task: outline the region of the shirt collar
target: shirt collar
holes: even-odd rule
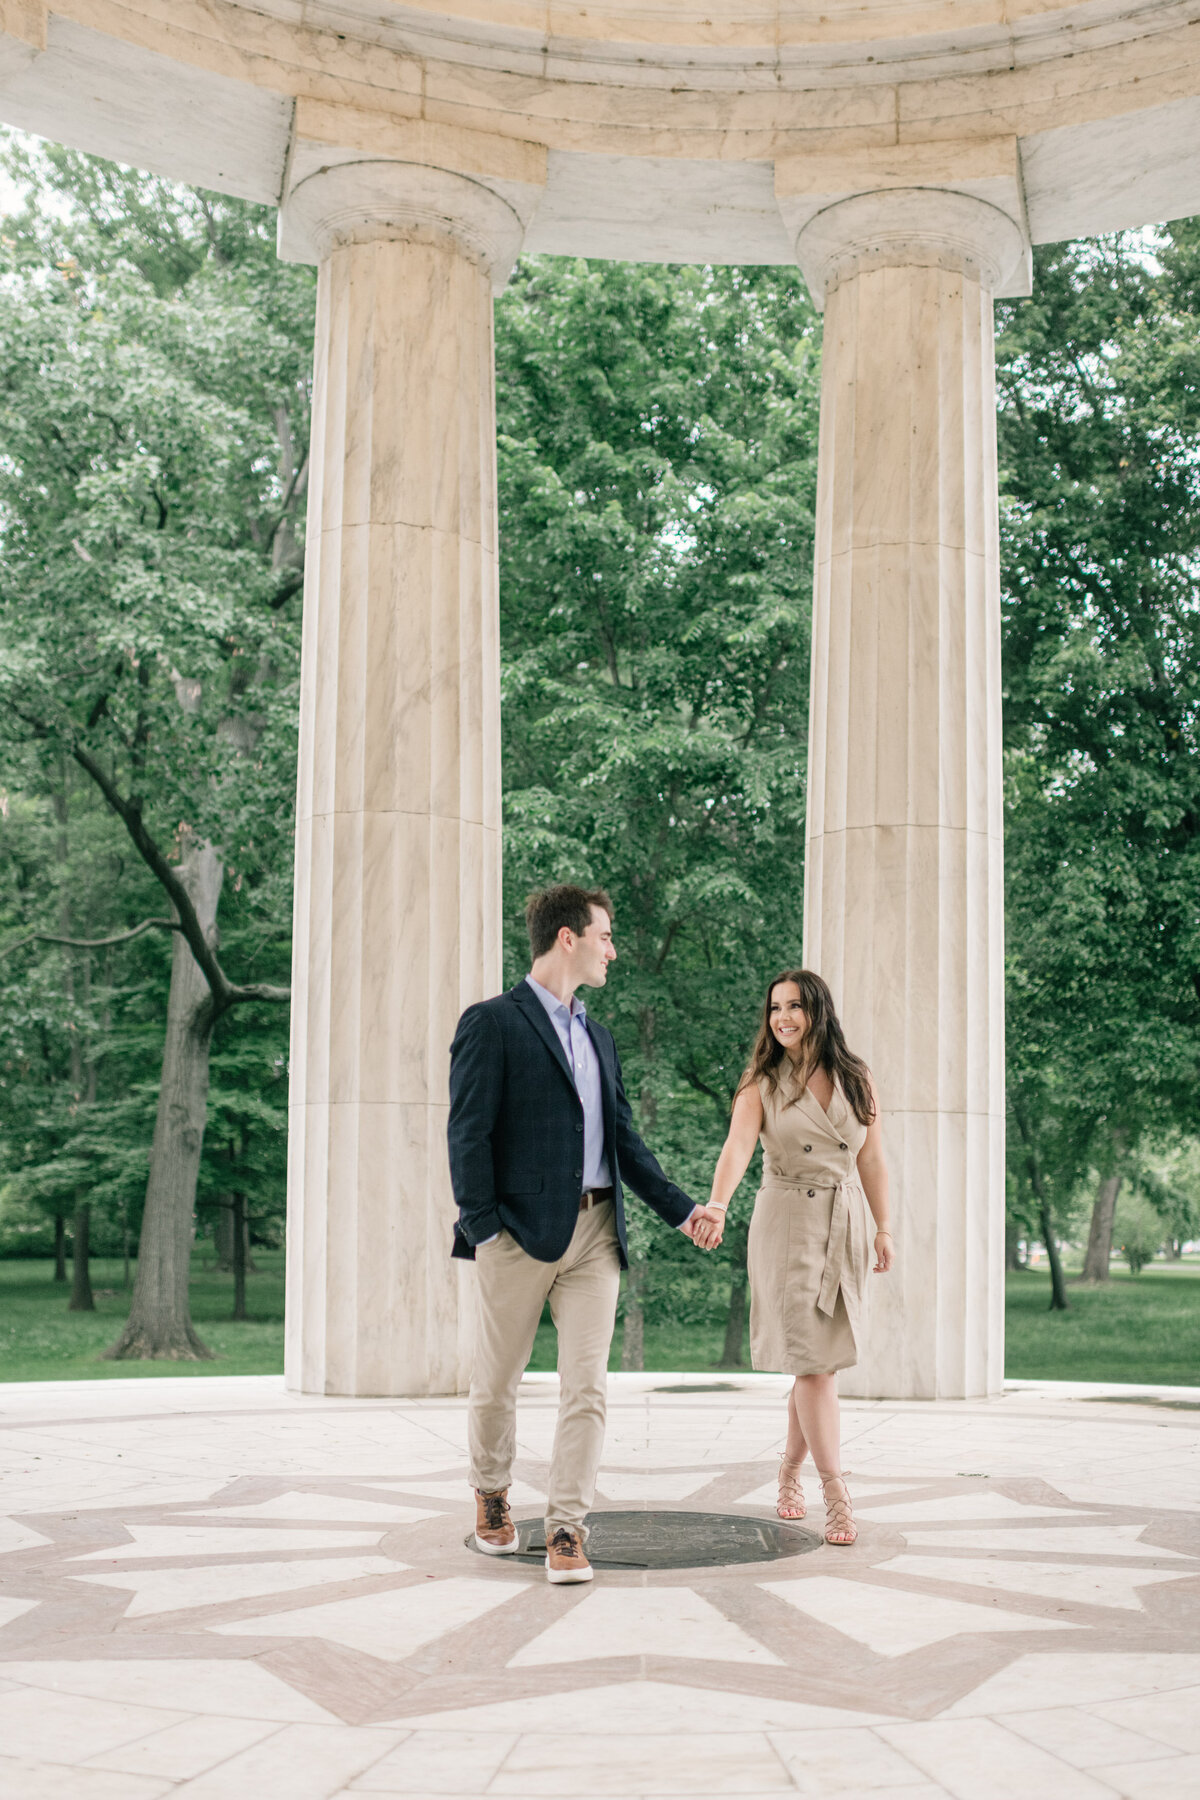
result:
[[[554,994],[533,978],[532,974],[527,974],[525,979],[543,1007],[550,1016],[560,1013],[565,1014],[569,1017],[586,1020],[586,1006],[577,994],[572,996],[570,1008]]]

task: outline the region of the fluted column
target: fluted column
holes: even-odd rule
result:
[[[1003,1383],[1004,1177],[1003,940],[999,590],[992,293],[1024,249],[1018,226],[998,209],[964,194],[902,190],[852,197],[818,214],[801,233],[796,252],[809,281],[826,299],[816,545],[805,888],[805,961],[831,981],[851,1043],[871,1063],[882,1099],[899,1257],[892,1275],[871,1278],[865,1357],[841,1379],[845,1393],[924,1398],[982,1395]]]
[[[505,202],[476,183],[443,171],[361,163],[313,175],[290,197],[287,230],[308,233],[320,262],[301,689],[291,1073],[286,1368],[289,1387],[308,1392],[367,1395],[452,1392],[463,1384],[468,1348],[458,1266],[448,1262],[453,1214],[445,1151],[448,1048],[461,1007],[500,987],[500,812],[499,681],[491,269],[510,266],[522,228]]]

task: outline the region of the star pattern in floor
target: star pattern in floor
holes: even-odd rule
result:
[[[0,1788],[28,1800],[145,1800],[176,1793],[221,1800],[273,1792],[307,1800],[359,1793],[619,1797],[798,1794],[928,1797],[1174,1800],[1200,1792],[1200,1568],[1195,1415],[1031,1386],[992,1401],[925,1406],[847,1402],[847,1460],[861,1528],[859,1543],[764,1564],[666,1571],[607,1570],[588,1589],[550,1589],[537,1568],[481,1558],[463,1546],[472,1515],[465,1473],[463,1402],[307,1400],[285,1394],[277,1381],[218,1378],[0,1388],[0,1455],[8,1515],[0,1518]],[[719,1396],[669,1377],[615,1377],[598,1507],[771,1515],[784,1384],[750,1375]],[[552,1378],[532,1378],[523,1388],[516,1511],[536,1516],[543,1496],[556,1399]]]

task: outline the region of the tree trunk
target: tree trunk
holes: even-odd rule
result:
[[[1040,1222],[1050,1267],[1052,1292],[1049,1310],[1070,1310],[1070,1304],[1066,1294],[1066,1287],[1059,1250],[1048,1203],[1043,1197],[1040,1202]]]
[[[65,1225],[64,1215],[60,1212],[54,1214],[54,1251],[55,1263],[54,1282],[65,1283],[67,1279]]]
[[[127,1200],[123,1198],[121,1205],[123,1262],[123,1289],[128,1293],[130,1286],[130,1239],[128,1219],[128,1205]]]
[[[1005,1271],[1016,1271],[1027,1266],[1020,1253],[1021,1226],[1013,1221],[1006,1221],[1005,1234]]]
[[[1106,1176],[1100,1183],[1092,1210],[1088,1243],[1080,1279],[1082,1283],[1094,1284],[1109,1281],[1115,1209],[1122,1176],[1120,1172]]]
[[[218,1209],[215,1218],[213,1232],[217,1271],[230,1273],[235,1267],[234,1200],[231,1194],[223,1193],[217,1197]]]
[[[642,1371],[644,1367],[644,1314],[642,1298],[645,1281],[645,1264],[631,1260],[626,1273],[626,1285],[621,1363],[622,1371]]]
[[[245,1301],[246,1295],[247,1246],[248,1230],[245,1211],[245,1198],[241,1192],[235,1192],[232,1197],[233,1204],[230,1216],[233,1224],[233,1243],[234,1305],[232,1317],[235,1321],[243,1321],[247,1318]]]
[[[1040,1161],[1030,1122],[1022,1104],[1014,1098],[1013,1109],[1025,1152],[1026,1167],[1031,1189],[1038,1204],[1040,1226],[1047,1251],[1051,1275],[1051,1295],[1050,1310],[1070,1310],[1058,1247],[1054,1232],[1051,1208],[1042,1175]]]
[[[206,1117],[212,1020],[209,988],[181,933],[175,933],[160,1091],[130,1317],[120,1338],[105,1355],[114,1359],[200,1360],[212,1355],[195,1332],[190,1317],[188,1282],[196,1191]],[[207,841],[189,849],[179,870],[208,939],[216,943],[216,915],[224,873],[219,852]]]
[[[73,1282],[68,1311],[95,1311],[95,1306],[90,1279],[89,1255],[90,1245],[90,1204],[82,1203],[75,1209],[73,1229]]]
[[[73,1282],[68,1311],[94,1311],[95,1307],[90,1278],[90,1204],[81,1200],[77,1195],[73,1226]],[[94,1059],[90,1060],[85,1071],[82,1062],[77,1031],[71,1036],[71,1061],[73,1089],[77,1098],[89,1107],[96,1105],[97,1071]],[[85,1003],[90,1002],[90,956],[84,954],[84,987]]]

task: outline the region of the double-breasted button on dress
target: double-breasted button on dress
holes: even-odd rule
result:
[[[855,1364],[871,1242],[867,1204],[855,1162],[868,1134],[839,1088],[835,1088],[828,1114],[808,1087],[798,1093],[794,1083],[772,1091],[760,1080],[764,1119],[761,1137],[764,1152],[762,1184],[756,1197],[749,1231],[748,1270],[751,1289],[751,1353],[754,1368],[796,1375],[832,1372]]]

